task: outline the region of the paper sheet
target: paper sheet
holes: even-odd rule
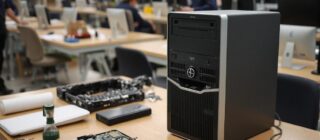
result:
[[[17,29],[17,24],[13,21],[6,21],[5,23],[7,28],[10,29]]]
[[[52,93],[48,92],[39,94],[31,95],[30,95],[22,97],[18,97],[1,100],[0,101],[0,113],[2,114],[6,114],[23,111],[32,109],[39,108],[46,104],[52,104],[53,102],[53,97]]]
[[[96,31],[93,29],[88,27],[88,32],[91,36],[91,40],[92,39],[104,40],[107,39],[106,35],[102,33],[98,32],[98,38],[95,37],[95,35]]]
[[[58,19],[52,19],[50,20],[51,24],[56,24],[63,23]]]
[[[42,35],[39,37],[45,40],[53,40],[60,41],[64,40],[64,36],[60,34],[44,34],[46,35]]]

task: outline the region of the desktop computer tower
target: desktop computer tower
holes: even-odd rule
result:
[[[274,123],[277,77],[277,70],[279,38],[280,14],[273,12],[243,11],[234,11],[212,11],[180,12],[170,13],[168,23],[168,83],[167,87],[168,105],[168,131],[175,135],[187,139],[198,140],[242,140],[247,139],[269,129]]]

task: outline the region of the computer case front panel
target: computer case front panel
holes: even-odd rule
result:
[[[174,44],[174,48],[168,48],[168,64],[170,68],[168,70],[168,93],[173,93],[168,98],[168,127],[169,131],[173,132],[177,135],[191,139],[216,139],[218,134],[217,126],[218,124],[218,110],[219,86],[220,38],[220,18],[211,16],[197,16],[197,20],[194,20],[193,17],[186,17],[186,15],[176,15],[177,17],[172,21],[170,17],[168,21],[173,23],[173,27],[169,29],[170,38],[168,42],[170,46]],[[206,133],[209,131],[213,133]]]

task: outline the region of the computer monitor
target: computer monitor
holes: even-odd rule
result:
[[[129,33],[129,29],[128,24],[126,17],[126,13],[124,9],[108,8],[107,10],[107,14],[109,23],[112,33],[112,37],[115,38],[120,38],[125,36]]]
[[[19,14],[21,18],[28,17],[30,16],[29,12],[29,8],[28,7],[27,1],[20,1],[20,10]]]
[[[320,0],[279,0],[278,5],[279,11],[281,14],[281,24],[299,25],[308,26],[314,26],[320,28]]]
[[[83,8],[88,6],[87,1],[85,0],[76,0],[76,7],[78,7]]]
[[[35,10],[38,22],[38,25],[40,29],[44,29],[48,28],[50,24],[50,20],[48,14],[48,12],[45,6],[43,5],[36,5],[35,8]]]
[[[63,5],[62,0],[55,0],[55,7],[63,7]]]
[[[168,6],[167,2],[153,2],[153,11],[155,15],[159,17],[163,16],[163,17],[167,16],[168,12]]]
[[[115,0],[115,5],[119,5],[123,0]]]
[[[77,19],[77,10],[74,8],[64,8],[63,11],[61,18],[61,19],[65,24],[66,28],[68,26],[70,22],[75,22]]]
[[[94,6],[96,4],[96,0],[88,0],[88,4],[92,6]]]
[[[48,5],[48,1],[46,0],[38,0],[38,4],[45,5],[45,6]]]
[[[256,0],[256,10],[269,11],[278,11],[278,0]]]
[[[316,47],[316,29],[315,27],[305,26],[285,25],[281,25],[280,28],[280,35],[279,52],[279,56],[282,56],[281,66],[284,67],[295,69],[299,70],[304,68],[305,66],[306,65],[301,65],[293,64],[292,59],[294,58],[314,61],[315,59],[316,53],[315,55]]]

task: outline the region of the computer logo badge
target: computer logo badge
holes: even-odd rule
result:
[[[196,75],[196,71],[191,65],[187,70],[187,74],[188,78],[194,78]]]

